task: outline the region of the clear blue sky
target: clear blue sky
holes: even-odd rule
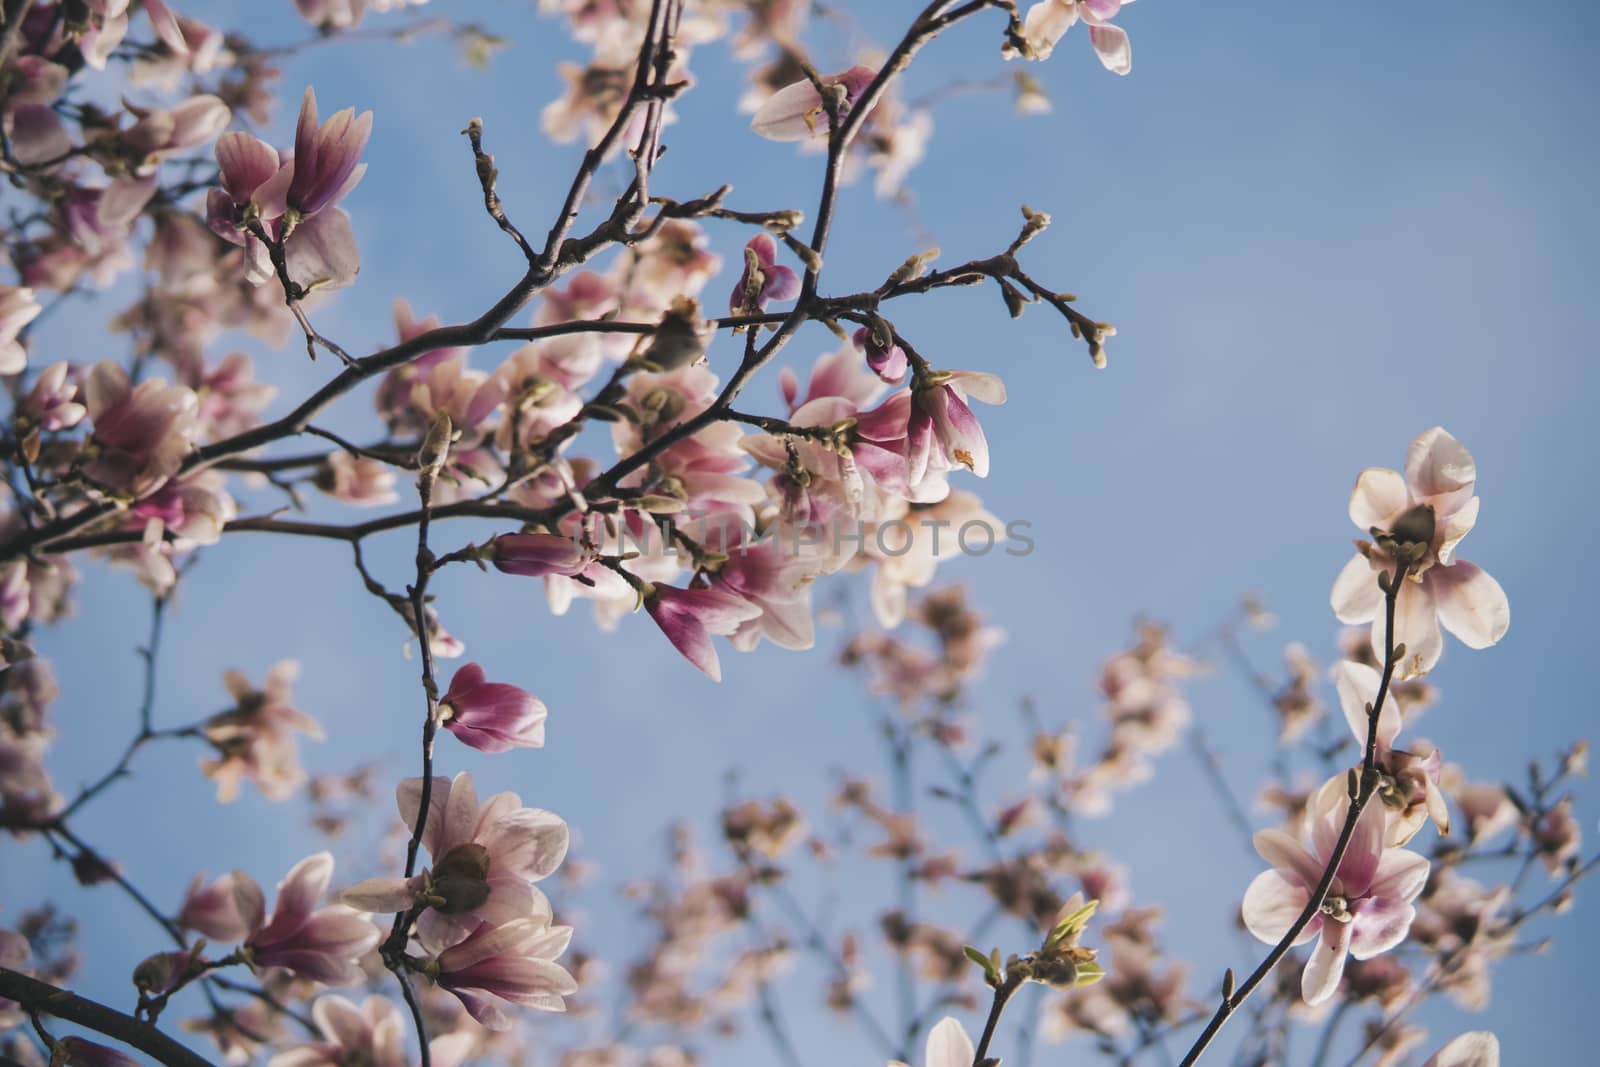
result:
[[[1094,667],[1123,644],[1135,614],[1157,615],[1193,640],[1255,589],[1283,621],[1254,651],[1275,669],[1280,638],[1302,639],[1326,661],[1337,629],[1326,595],[1354,535],[1344,509],[1353,477],[1364,465],[1398,466],[1414,433],[1442,423],[1475,452],[1484,512],[1462,552],[1497,576],[1511,596],[1513,627],[1497,649],[1475,654],[1450,641],[1435,677],[1444,697],[1421,731],[1478,776],[1509,774],[1592,730],[1595,500],[1590,412],[1595,392],[1597,12],[1592,4],[1423,0],[1366,11],[1349,4],[1247,5],[1142,2],[1124,14],[1136,57],[1129,79],[1104,73],[1077,32],[1036,73],[1057,100],[1054,115],[1021,122],[998,96],[960,96],[940,105],[930,158],[912,175],[919,221],[954,260],[1003,248],[1023,202],[1054,214],[1055,228],[1027,250],[1029,269],[1120,329],[1103,373],[1043,310],[1012,324],[991,292],[958,293],[898,310],[897,324],[941,366],[997,370],[1010,384],[1010,405],[987,416],[995,472],[980,489],[991,511],[1032,522],[1037,552],[951,565],[1010,640],[994,657],[980,698],[1008,737],[1018,697],[1035,694],[1047,714],[1094,719]],[[484,760],[442,745],[443,763],[562,813],[607,881],[652,869],[668,814],[710,820],[730,766],[758,793],[784,792],[816,807],[837,764],[879,773],[859,685],[830,666],[841,632],[824,629],[816,653],[723,654],[726,683],[714,688],[682,663],[643,617],[603,637],[583,612],[552,621],[537,583],[459,572],[438,583],[450,626],[491,673],[533,688],[552,708],[545,751]],[[537,112],[557,91],[561,35],[523,0],[434,3],[423,11],[480,19],[515,42],[484,75],[466,70],[447,44],[329,46],[288,64],[285,100],[314,82],[325,112],[350,104],[375,110],[369,174],[350,200],[365,263],[359,284],[318,315],[318,325],[356,352],[388,341],[393,296],[455,321],[477,313],[516,276],[517,255],[483,217],[461,127],[482,115],[509,211],[541,233],[578,155],[541,139]],[[396,620],[362,591],[339,544],[270,542],[243,534],[210,552],[185,587],[161,667],[160,721],[185,723],[221,707],[224,667],[258,677],[281,657],[304,662],[299,702],[325,722],[331,739],[305,753],[313,769],[343,770],[357,751],[381,761],[384,785],[416,773],[417,684]],[[82,834],[116,854],[163,905],[175,903],[197,860],[214,873],[239,866],[270,885],[307,849],[301,805],[268,805],[252,792],[218,810],[188,750],[141,755],[138,777],[84,816]],[[1166,905],[1169,945],[1196,964],[1194,991],[1256,958],[1230,931],[1232,908],[1253,874],[1187,756],[1166,759],[1157,782],[1087,833],[1131,864],[1136,895]],[[64,790],[107,765],[133,726],[146,600],[130,576],[89,566],[77,617],[41,641],[64,682],[53,768]],[[1592,971],[1600,911],[1581,898],[1547,955],[1502,964],[1489,1013],[1425,1012],[1435,1045],[1464,1028],[1499,1030],[1509,1063],[1581,1062],[1597,1040]],[[731,181],[739,208],[814,207],[818,159],[753,139],[734,110],[740,82],[719,48],[695,56],[700,88],[683,101],[658,183],[668,195],[692,196]],[[125,999],[127,969],[161,940],[112,890],[84,892],[38,848],[6,844],[0,883],[6,914],[49,897],[83,918],[87,992]],[[856,186],[844,195],[824,288],[846,292],[877,280],[919,244],[907,218]],[[1233,770],[1253,777],[1267,750],[1261,710],[1226,672],[1194,687],[1194,705]],[[931,47],[910,74],[911,94],[1000,72],[993,18]],[[809,1062],[871,1062],[871,1045],[823,1017],[805,971],[788,994]],[[185,2],[180,10],[279,42],[303,35],[287,1]],[[89,318],[55,320],[34,358],[117,356]],[[264,374],[301,393],[332,371],[293,347],[264,356]],[[596,891],[578,920],[603,948],[629,933],[624,907]],[[880,43],[921,3],[849,3]],[[402,538],[378,547],[374,563],[399,585],[409,549]],[[790,346],[804,363],[833,344],[819,329]],[[1578,798],[1592,852],[1598,795],[1583,785]],[[763,1046],[718,1047],[711,1062],[737,1063]],[[338,878],[377,872],[342,852]],[[348,401],[346,427],[368,417],[365,398]],[[747,394],[777,406],[770,376]],[[743,240],[730,229],[715,235],[725,255]],[[294,115],[285,107],[274,129],[286,141]]]

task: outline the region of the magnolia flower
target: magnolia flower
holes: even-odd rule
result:
[[[1105,68],[1120,75],[1126,75],[1131,69],[1131,44],[1125,31],[1109,23],[1124,4],[1134,0],[1042,0],[1030,9],[1024,21],[1023,36],[1026,48],[1020,53],[1027,59],[1041,60],[1049,58],[1056,44],[1080,18],[1088,26],[1092,45]],[[1008,58],[1018,53],[1009,51]]]
[[[1405,850],[1384,848],[1384,813],[1381,805],[1372,804],[1363,809],[1321,909],[1296,937],[1295,945],[1319,938],[1302,974],[1302,994],[1307,1004],[1317,1004],[1331,997],[1339,984],[1347,955],[1364,960],[1395,947],[1405,938],[1416,912],[1412,903],[1426,884],[1430,864],[1425,857]],[[1315,818],[1313,829],[1314,854],[1305,850],[1293,837],[1279,830],[1263,830],[1253,837],[1257,852],[1276,868],[1260,874],[1247,889],[1242,906],[1243,921],[1252,934],[1269,945],[1283,939],[1305,907],[1327,867],[1346,817],[1347,802]]]
[[[314,482],[318,488],[338,500],[355,506],[380,506],[394,503],[398,498],[395,486],[397,478],[393,469],[379,460],[364,456],[355,456],[343,451],[331,453],[317,474]]]
[[[1375,764],[1381,776],[1379,789],[1375,796],[1389,813],[1384,843],[1394,848],[1406,844],[1415,834],[1429,817],[1443,834],[1449,831],[1449,812],[1440,782],[1443,761],[1437,750],[1423,757],[1392,748],[1402,724],[1398,701],[1389,693],[1384,703],[1375,732]],[[1365,664],[1342,660],[1334,669],[1335,685],[1345,718],[1359,746],[1365,746],[1368,730],[1367,708],[1376,704],[1381,679],[1377,670]],[[1348,789],[1343,773],[1326,782],[1312,806],[1319,810],[1329,806]]]
[[[902,347],[891,341],[887,348],[879,342],[874,332],[866,327],[861,327],[852,336],[853,345],[864,351],[867,364],[878,378],[891,385],[898,385],[903,381],[907,371],[907,357]]]
[[[19,332],[41,312],[42,308],[34,298],[33,291],[29,288],[0,285],[0,375],[10,375],[20,373],[26,365],[26,352],[17,339]]]
[[[751,239],[745,247],[745,266],[733,289],[730,299],[730,313],[734,315],[752,314],[764,311],[770,301],[788,301],[798,296],[801,286],[799,276],[791,269],[777,263],[775,239],[762,232]]]
[[[224,874],[209,884],[204,883],[203,875],[196,875],[189,885],[184,901],[175,920],[179,927],[197,932],[214,941],[223,942],[240,941],[248,935],[249,929],[239,910],[238,897],[235,891],[235,875]]]
[[[1488,1031],[1472,1031],[1460,1035],[1448,1043],[1426,1061],[1421,1067],[1500,1067],[1500,1046],[1495,1034]]]
[[[997,375],[967,371],[940,371],[926,376],[913,389],[914,402],[907,429],[908,479],[914,484],[921,481],[929,469],[953,469],[964,467],[980,477],[986,477],[989,469],[989,450],[982,428],[966,402],[968,396],[988,404],[999,405],[1007,401],[1004,384]]]
[[[1344,623],[1371,623],[1372,648],[1381,661],[1385,652],[1386,628],[1384,595],[1377,585],[1378,572],[1393,573],[1397,564],[1392,554],[1401,545],[1420,545],[1421,556],[1410,565],[1396,601],[1396,643],[1405,645],[1406,655],[1398,673],[1403,679],[1426,674],[1437,662],[1442,651],[1441,624],[1470,648],[1481,649],[1497,643],[1508,630],[1510,610],[1506,594],[1497,582],[1477,566],[1456,558],[1456,547],[1476,523],[1480,499],[1474,495],[1476,468],[1469,451],[1442,428],[1434,427],[1411,442],[1404,476],[1393,470],[1369,467],[1357,479],[1348,512],[1357,526],[1373,534],[1378,544],[1357,541],[1358,554],[1347,564],[1334,583],[1330,602],[1337,617]]]
[[[262,689],[257,691],[240,672],[229,670],[223,679],[236,705],[207,719],[201,730],[215,749],[217,758],[202,761],[201,766],[206,776],[217,780],[219,802],[228,803],[236,798],[241,778],[253,779],[267,799],[284,800],[307,779],[300,766],[294,734],[303,733],[320,740],[324,734],[315,719],[291,705],[290,687],[298,674],[298,663],[285,661],[273,666]]]
[[[925,1046],[924,1067],[970,1067],[975,1062],[976,1051],[972,1042],[959,1021],[952,1017],[947,1016],[930,1029]],[[901,1061],[890,1061],[890,1067],[909,1067]]]
[[[430,954],[429,970],[438,985],[455,995],[473,1018],[491,1030],[507,1030],[516,1020],[501,1002],[547,1011],[565,1011],[564,997],[578,991],[574,977],[554,961],[564,952],[572,937],[571,927],[553,926],[537,919],[522,919],[496,927],[483,922],[470,935],[451,944],[437,941],[432,935],[418,930],[423,949]]]
[[[742,624],[763,616],[762,608],[735,594],[716,588],[682,589],[659,584],[651,586],[645,597],[645,608],[667,638],[689,662],[713,680],[721,682],[720,662],[711,638],[712,634],[732,635]]]
[[[249,933],[241,949],[253,968],[281,967],[299,976],[332,985],[356,984],[364,978],[358,960],[378,943],[380,932],[370,920],[348,907],[338,904],[316,908],[331,878],[334,863],[331,854],[323,852],[299,861],[279,885],[276,903],[270,920],[266,918],[263,895],[258,885],[243,872],[233,872],[233,884],[238,912]]]
[[[484,670],[476,663],[467,663],[457,670],[437,709],[439,722],[465,744],[484,752],[501,752],[513,747],[542,747],[547,710],[543,702],[518,687],[507,684],[487,682]]]
[[[530,883],[541,880],[559,868],[569,845],[567,824],[549,811],[522,807],[519,795],[502,791],[480,805],[470,773],[462,771],[454,780],[434,778],[421,842],[434,861],[431,870],[411,878],[371,878],[347,889],[341,899],[346,903],[374,913],[404,911],[420,898],[430,905],[418,918],[418,933],[446,945],[461,940],[483,923],[498,925],[529,919],[547,926],[552,915],[548,899]],[[397,790],[398,810],[414,833],[421,808],[423,778],[403,780]]]
[[[369,996],[359,1008],[351,1001],[336,995],[328,995],[317,999],[310,1012],[325,1040],[292,1047],[270,1058],[266,1067],[343,1067],[359,1063],[367,1067],[409,1067],[411,1061],[406,1049],[406,1037],[410,1026],[398,1007],[388,997]],[[456,1067],[466,1059],[477,1039],[470,1032],[457,1031],[439,1035],[429,1042],[430,1061],[437,1067]]]
[[[789,85],[772,94],[752,116],[751,127],[759,136],[776,141],[801,141],[829,134],[830,121],[827,108],[816,86],[808,78]],[[844,91],[837,104],[837,112],[841,122],[849,116],[855,104],[877,76],[877,71],[867,66],[856,66],[839,74],[821,77],[821,84],[827,88],[842,87]]]
[[[581,573],[594,562],[594,555],[570,538],[555,534],[510,534],[497,537],[489,544],[489,561],[501,572],[531,577],[541,577],[551,575],[574,576]]]
[[[90,443],[91,455],[84,472],[99,485],[140,497],[158,488],[179,469],[189,451],[197,424],[199,401],[193,390],[151,379],[133,386],[126,371],[112,360],[103,360],[90,369],[83,386],[84,401],[93,426]]]
[[[314,88],[307,86],[297,124],[292,177],[286,195],[287,206],[302,216],[312,216],[342,199],[357,185],[367,169],[359,161],[369,139],[372,125],[372,113],[368,110],[357,117],[352,107],[338,111],[319,127],[317,105]]]

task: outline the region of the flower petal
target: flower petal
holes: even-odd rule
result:
[[[1302,997],[1307,1004],[1313,1005],[1323,1002],[1333,995],[1341,979],[1352,933],[1351,923],[1329,922],[1323,923],[1322,936],[1314,948],[1302,974]]]
[[[1486,572],[1470,562],[1460,561],[1451,566],[1431,568],[1425,578],[1436,607],[1439,622],[1469,648],[1482,649],[1496,644],[1508,630],[1510,612],[1508,598],[1499,583]]]

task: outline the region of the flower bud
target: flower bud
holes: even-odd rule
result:
[[[454,431],[450,416],[441,410],[434,418],[418,452],[417,458],[420,470],[420,478],[430,481],[438,476],[448,461],[450,446]]]

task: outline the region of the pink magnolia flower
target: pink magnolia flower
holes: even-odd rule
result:
[[[884,382],[896,386],[904,380],[907,370],[907,356],[901,346],[891,343],[887,348],[880,344],[871,329],[862,327],[853,334],[852,340],[856,347],[864,352],[868,366]]]
[[[409,1024],[398,1006],[389,998],[378,996],[368,997],[359,1008],[351,1001],[336,995],[326,995],[318,999],[310,1011],[324,1040],[292,1047],[269,1058],[266,1067],[345,1067],[352,1064],[361,1064],[367,1067],[410,1067],[411,1061],[405,1047]],[[468,1032],[458,1031],[437,1036],[429,1042],[430,1060],[436,1067],[458,1067],[470,1053],[477,1038]]]
[[[525,920],[548,926],[552,914],[549,902],[533,884],[558,869],[568,848],[569,834],[565,822],[549,811],[524,807],[518,794],[502,791],[480,805],[471,774],[463,771],[453,779],[433,779],[422,843],[434,861],[430,870],[412,878],[370,878],[347,889],[340,899],[363,910],[386,912],[407,910],[422,896],[430,905],[417,920],[419,936],[449,945],[471,934],[482,923],[494,926]],[[407,827],[415,830],[421,805],[423,778],[403,779],[397,790],[398,807]]]
[[[1496,1035],[1488,1031],[1472,1031],[1460,1035],[1448,1043],[1426,1061],[1421,1067],[1500,1067],[1500,1047]]]
[[[332,985],[356,984],[364,978],[358,960],[376,945],[381,933],[369,919],[348,907],[337,904],[317,909],[334,869],[332,855],[324,851],[298,862],[280,883],[272,917],[266,918],[263,892],[249,876],[237,871],[233,874],[237,910],[249,932],[242,949],[253,968],[280,967],[299,976]]]
[[[22,403],[22,413],[40,430],[69,430],[83,420],[88,411],[80,400],[77,377],[72,371],[72,365],[64,360],[45,367]]]
[[[539,919],[521,919],[497,927],[485,922],[464,938],[448,944],[419,931],[423,948],[433,957],[430,968],[436,975],[436,984],[454,994],[474,1019],[491,1030],[508,1030],[517,1019],[503,1004],[549,1011],[565,1011],[564,997],[577,992],[577,981],[555,961],[565,951],[573,933],[569,926],[551,926]]]
[[[84,402],[92,422],[91,455],[84,472],[100,485],[141,497],[159,487],[178,470],[189,451],[197,424],[198,399],[192,390],[150,378],[134,387],[124,369],[112,360],[103,360],[90,369],[83,386]]]
[[[800,279],[794,270],[777,263],[775,241],[769,234],[761,233],[752,238],[746,245],[744,268],[732,291],[729,307],[732,315],[752,314],[764,311],[770,301],[788,301],[798,296],[801,288]]]
[[[575,576],[584,572],[594,561],[594,555],[572,539],[558,534],[510,534],[497,537],[491,542],[489,560],[496,568],[505,573],[533,577],[541,577],[550,575]]]
[[[1429,867],[1426,857],[1405,850],[1384,848],[1384,813],[1381,805],[1371,804],[1362,812],[1321,910],[1295,939],[1297,945],[1319,938],[1302,974],[1302,994],[1307,1004],[1318,1004],[1332,996],[1340,981],[1347,955],[1364,960],[1393,948],[1404,939],[1416,914],[1413,902],[1426,884]],[[1259,874],[1246,891],[1242,907],[1243,922],[1254,936],[1269,944],[1278,942],[1296,921],[1326,869],[1346,816],[1347,802],[1319,815],[1313,822],[1314,853],[1306,851],[1293,837],[1277,829],[1258,832],[1253,839],[1258,853],[1276,868]]]
[[[801,141],[827,136],[830,122],[822,97],[808,78],[781,88],[767,99],[752,117],[751,128],[760,136],[773,141]],[[820,78],[825,87],[843,86],[845,93],[837,108],[841,122],[848,117],[855,104],[877,76],[877,71],[867,66],[855,66],[841,73]]]
[[[356,117],[353,107],[338,111],[319,127],[317,104],[313,87],[307,86],[297,124],[292,178],[286,196],[287,205],[302,216],[313,216],[342,199],[358,184],[366,169],[359,161],[369,139],[373,115],[369,110]]]
[[[1403,679],[1424,675],[1437,663],[1443,648],[1440,624],[1470,648],[1481,649],[1497,643],[1509,628],[1510,608],[1505,592],[1493,578],[1475,565],[1456,558],[1457,547],[1476,522],[1480,499],[1474,495],[1476,467],[1468,450],[1442,428],[1434,427],[1411,442],[1404,475],[1390,469],[1368,468],[1358,478],[1349,506],[1350,517],[1360,529],[1373,532],[1379,544],[1357,541],[1358,554],[1338,574],[1330,600],[1336,616],[1344,623],[1371,623],[1371,643],[1380,662],[1385,650],[1386,629],[1384,596],[1376,582],[1378,572],[1393,573],[1396,563],[1384,546],[1394,541],[1423,543],[1425,553],[1410,567],[1396,603],[1396,644],[1403,643],[1407,653],[1398,673]]]
[[[26,352],[17,339],[19,332],[43,310],[34,298],[33,292],[30,288],[0,285],[0,375],[10,375],[20,373],[26,365]]]
[[[959,1021],[952,1017],[947,1016],[930,1029],[925,1045],[923,1067],[971,1067],[976,1057],[975,1047]],[[890,1061],[890,1067],[909,1067],[901,1061]]]
[[[1430,817],[1441,833],[1448,833],[1450,821],[1448,807],[1440,783],[1443,761],[1437,749],[1424,757],[1392,747],[1402,725],[1399,704],[1391,692],[1386,699],[1377,724],[1375,762],[1381,776],[1377,798],[1388,813],[1385,841],[1392,848],[1406,844]],[[1348,725],[1360,746],[1365,746],[1368,726],[1367,707],[1375,704],[1380,682],[1379,672],[1369,665],[1342,660],[1334,669],[1335,686]],[[1347,790],[1346,776],[1341,773],[1325,783],[1312,806],[1319,809],[1330,805]]]
[[[448,690],[440,701],[437,712],[440,723],[465,744],[484,752],[501,752],[513,747],[542,747],[547,710],[543,702],[520,688],[508,684],[487,682],[483,668],[476,663],[466,663],[455,672]]]
[[[307,780],[300,764],[294,735],[301,732],[319,740],[324,735],[315,719],[292,706],[290,688],[298,673],[298,663],[285,661],[273,666],[262,689],[257,691],[239,671],[227,671],[224,677],[225,685],[236,702],[234,707],[208,718],[201,729],[216,751],[216,758],[205,760],[200,764],[205,775],[217,781],[219,802],[228,803],[237,797],[240,779],[253,779],[267,799],[284,800]]]
[[[149,174],[167,156],[206,144],[225,130],[231,119],[231,110],[220,98],[210,95],[196,95],[170,109],[146,109],[124,102],[124,106],[136,120],[121,136],[124,145],[143,155],[134,170],[138,174]]]
[[[399,498],[395,488],[397,478],[393,469],[380,461],[369,457],[352,455],[341,451],[330,454],[316,478],[317,487],[331,496],[345,503],[360,506],[380,506],[394,503]]]
[[[1129,0],[1042,0],[1030,9],[1024,21],[1023,36],[1027,46],[1023,54],[1027,59],[1044,60],[1050,56],[1056,44],[1080,18],[1088,26],[1091,42],[1104,67],[1120,75],[1126,75],[1131,69],[1131,44],[1125,31],[1109,22]]]
[[[218,139],[214,150],[219,169],[222,188],[207,193],[207,222],[224,237],[230,237],[220,226],[235,230],[244,226],[252,215],[263,220],[275,219],[283,214],[288,186],[292,176],[292,167],[284,163],[277,150],[265,141],[245,132],[233,131],[222,134]]]
[[[951,469],[964,467],[980,477],[986,477],[989,469],[989,450],[982,428],[966,402],[967,396],[992,405],[1005,404],[1006,394],[1002,381],[993,374],[965,371],[933,372],[913,388],[914,403],[908,426],[908,477],[913,484],[921,481],[928,468]]]
[[[224,874],[207,885],[198,873],[191,882],[175,921],[180,927],[197,932],[209,939],[219,942],[233,942],[242,940],[251,932],[239,909],[239,898],[235,890],[235,874]]]
[[[721,682],[720,662],[711,638],[712,634],[731,635],[744,623],[757,619],[762,615],[762,608],[737,595],[719,588],[681,589],[666,585],[652,585],[645,597],[645,608],[667,638],[689,662],[713,680]]]

